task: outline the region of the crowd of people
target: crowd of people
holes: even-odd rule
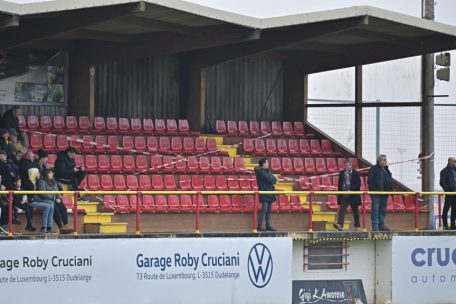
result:
[[[48,163],[48,155],[40,149],[36,155],[28,147],[28,139],[27,134],[20,130],[18,117],[23,114],[20,106],[16,106],[4,113],[0,120],[0,191],[16,190],[31,191],[62,191],[62,184],[70,184],[73,190],[79,190],[79,186],[85,176],[84,167],[76,167],[75,158],[77,153],[76,149],[72,148],[59,152],[55,164],[55,169],[51,169]],[[19,210],[23,210],[27,222],[24,230],[31,231],[36,231],[33,222],[34,211],[37,209],[41,210],[42,219],[39,231],[43,233],[57,233],[53,230],[54,222],[61,231],[67,229],[68,221],[67,207],[63,204],[61,195],[55,194],[14,194],[12,202],[13,210],[13,216],[12,223],[18,225],[22,224],[18,219]],[[8,232],[8,195],[0,195],[0,232],[4,234]]]

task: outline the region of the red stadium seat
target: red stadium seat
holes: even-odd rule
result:
[[[295,174],[299,174],[300,175],[305,174],[305,168],[303,163],[302,158],[293,158],[293,169]]]
[[[327,172],[330,173],[335,173],[339,172],[339,171],[336,160],[335,158],[327,158]]]
[[[119,173],[123,171],[123,165],[122,156],[118,155],[112,155],[111,158],[111,172]]]
[[[227,183],[228,189],[231,191],[238,191],[239,189],[239,180],[237,176],[231,175],[228,178]]]
[[[405,212],[404,197],[401,195],[394,195],[393,201],[394,203],[394,210],[397,212]]]
[[[306,155],[304,156],[310,155],[310,150],[309,141],[306,139],[301,139],[299,140],[299,144],[300,154],[302,155]]]
[[[144,134],[149,135],[153,134],[155,129],[154,128],[154,124],[152,119],[148,118],[144,118],[142,122],[143,132]]]
[[[279,155],[288,155],[288,151],[287,140],[285,139],[278,139],[277,142],[277,150]]]
[[[266,155],[266,150],[265,141],[262,139],[256,139],[255,141],[254,139],[255,149],[254,155],[259,155],[261,156]]]
[[[162,170],[163,172],[172,173],[175,171],[175,162],[173,157],[171,156],[163,156],[162,160],[163,162],[163,166]]]
[[[254,136],[259,136],[261,134],[260,127],[258,121],[250,121],[249,124],[250,135],[256,137]]]
[[[179,201],[179,196],[174,194],[170,194],[172,195],[168,195],[168,205],[169,211],[174,212],[180,212],[181,208]]]
[[[217,190],[224,191],[228,190],[227,179],[225,175],[217,175],[215,185]]]
[[[101,175],[100,180],[100,190],[107,191],[113,191],[114,189],[113,183],[111,175]]]
[[[358,159],[356,158],[350,158],[351,162],[352,160],[352,165],[353,169],[358,170],[360,169]]]
[[[278,205],[272,205],[277,207],[275,208],[283,212],[291,212],[291,208],[290,201],[288,195],[279,195],[278,198]],[[274,211],[274,208],[273,209]]]
[[[52,128],[54,133],[64,133],[65,131],[65,119],[63,116],[57,115],[58,116],[54,116],[52,120]]]
[[[87,178],[87,189],[93,191],[97,191],[101,189],[100,179],[98,175],[88,175]]]
[[[103,198],[104,209],[109,211],[116,210],[117,208],[116,199],[114,195],[104,195]]]
[[[172,135],[177,135],[178,131],[178,127],[177,123],[175,119],[167,119],[167,134]]]
[[[96,155],[92,155],[90,154],[85,156],[85,168],[87,172],[97,172],[98,170],[98,160]]]
[[[324,155],[333,155],[337,154],[333,151],[331,141],[326,139],[323,139],[321,143],[322,145],[322,149],[321,153]]]
[[[237,126],[236,121],[232,121],[231,120],[227,121],[227,136],[231,136],[233,137],[238,135],[238,130]]]
[[[108,155],[99,155],[98,158],[98,172],[110,172],[111,169],[110,158]]]
[[[280,158],[272,157],[270,161],[270,168],[273,173],[281,173],[282,171],[282,167],[281,163]]]
[[[167,197],[166,195],[156,195],[155,197],[155,201],[154,210],[159,212],[163,212],[168,210],[168,206]]]
[[[333,176],[332,179],[332,185],[334,186],[334,190],[337,190],[338,188],[339,177],[337,176]]]
[[[298,137],[303,137],[305,134],[304,130],[304,126],[303,122],[294,122],[294,135]]]
[[[244,153],[249,155],[254,154],[255,150],[254,141],[253,139],[244,139],[243,142],[243,147]]]
[[[189,125],[188,120],[186,119],[179,119],[178,122],[179,134],[184,135],[189,135],[191,131]]]
[[[107,141],[108,141],[108,145],[107,152],[110,153],[120,153],[119,146],[118,136],[116,135],[109,135]]]
[[[220,208],[218,197],[217,195],[208,195],[207,202],[207,206],[206,210],[209,211],[218,211]]]
[[[203,156],[199,158],[199,172],[202,173],[209,173],[210,171],[210,165],[209,158],[205,156]]]
[[[123,171],[129,173],[135,172],[136,168],[135,160],[133,155],[124,155],[123,160]]]
[[[78,120],[78,129],[80,133],[88,133],[90,130],[90,121],[88,116],[80,116]],[[69,127],[69,123],[67,119],[67,131]]]
[[[55,153],[57,149],[56,148],[56,136],[52,134],[45,134],[43,138],[43,150],[46,152],[51,153]]]
[[[69,147],[75,148],[78,152],[81,152],[82,148],[81,138],[80,137],[76,135],[72,135],[71,137],[70,135]]]
[[[131,130],[130,129],[130,122],[128,118],[119,118],[119,120],[118,129],[119,133],[124,134],[129,134]]]
[[[127,175],[126,180],[126,185],[128,190],[130,190],[135,191],[139,189],[139,185],[138,180],[136,175]]]
[[[150,169],[151,168],[154,172],[161,171],[162,169],[162,158],[160,156],[156,155],[155,155],[151,157]]]
[[[243,212],[244,210],[244,196],[240,195],[233,195],[231,199],[232,211],[237,212]]]
[[[192,189],[196,191],[199,191],[203,190],[203,181],[201,176],[197,175],[193,175],[191,178],[191,181]]]
[[[311,188],[312,190],[319,191],[323,189],[321,181],[321,177],[319,176],[315,176],[311,179],[310,180],[311,184]]]
[[[236,157],[235,159],[234,157],[234,169],[236,173],[244,173],[246,170],[244,162],[244,159],[240,157]]]
[[[149,167],[147,161],[146,155],[136,155],[135,159],[136,163],[136,169],[140,171],[143,171],[148,169]]]
[[[96,142],[95,148],[95,152],[99,153],[103,153],[105,152],[107,148],[106,147],[106,137],[101,135],[97,135],[95,138],[95,144]]]
[[[129,195],[129,201],[130,209],[128,209],[132,212],[136,211],[137,205],[138,204],[137,200],[137,196],[135,195]],[[141,206],[140,204],[139,207]]]
[[[211,137],[212,138],[207,138],[206,147],[207,151],[210,152],[216,152],[217,150],[217,146],[216,139]]]
[[[230,195],[220,195],[219,204],[221,212],[222,211],[227,212],[231,212],[231,199]]]
[[[290,206],[292,211],[297,212],[303,212],[304,210],[304,209],[301,202],[300,197],[297,195],[291,195],[290,200]]]
[[[168,137],[160,137],[159,140],[159,153],[164,154],[169,154],[171,149],[171,146],[170,141]]]
[[[158,142],[156,137],[147,137],[147,151],[153,154],[158,152]]]
[[[108,133],[114,134],[118,132],[119,130],[118,125],[117,118],[113,117],[108,117],[106,120],[106,128],[105,132]]]
[[[93,145],[94,140],[92,136],[88,135],[84,135],[83,137],[83,141],[82,146],[80,152],[85,153],[92,153],[94,150],[94,143]]]
[[[126,184],[125,179],[123,175],[114,175],[113,179],[114,189],[114,190],[118,191],[122,191],[126,190]]]
[[[31,150],[35,152],[38,150],[43,148],[43,145],[42,136],[38,134],[31,134],[30,139],[30,146]]]
[[[206,175],[205,177],[204,175],[203,182],[204,186],[204,190],[209,191],[214,191],[216,187],[215,182],[215,177],[212,175]]]
[[[227,132],[226,124],[224,120],[217,120],[216,123],[216,132],[219,134],[226,134]]]
[[[187,159],[187,169],[188,173],[196,173],[199,171],[199,167],[198,160],[196,156],[189,156]]]
[[[289,139],[288,142],[288,154],[292,156],[296,156],[300,155],[300,151],[299,147],[298,140],[294,139]]]
[[[84,159],[83,155],[76,155],[75,158],[75,163],[76,167],[83,167],[84,165]]]
[[[180,137],[172,137],[171,142],[171,149],[172,153],[177,154],[183,153],[182,152],[182,141]]]
[[[272,123],[272,130],[273,136],[281,137],[283,134],[282,126],[280,122],[274,121]]]
[[[141,119],[137,118],[131,118],[131,123],[130,121],[131,129],[131,134],[141,134],[143,130],[142,131],[142,126]]]
[[[173,191],[177,189],[177,188],[174,176],[172,175],[165,175],[164,178],[164,190],[171,191]]]
[[[27,129],[33,131],[38,130],[39,128],[39,120],[38,116],[29,115],[27,118]]]
[[[310,190],[310,181],[308,176],[301,176],[298,183],[299,189],[306,191]]]
[[[146,191],[152,189],[151,182],[149,175],[139,175],[139,189],[143,191]]]
[[[284,121],[283,124],[283,136],[288,137],[293,137],[294,135],[293,129],[293,125],[292,123],[288,121]]]
[[[50,116],[44,115],[46,116],[40,116],[40,131],[43,132],[50,132],[52,129],[52,119]]]
[[[63,151],[68,149],[69,147],[69,143],[68,139],[66,135],[57,135],[56,141],[56,145],[57,151]]]
[[[261,132],[263,135],[270,134],[271,134],[271,127],[269,122],[267,121],[261,121],[260,124],[260,128]]]
[[[130,153],[130,150],[134,149],[134,141],[132,136],[123,136],[122,139],[122,150],[119,151],[122,151],[124,153]]]
[[[117,195],[116,199],[115,212],[123,213],[131,211],[130,210],[130,208],[129,199],[127,195]]]
[[[344,170],[345,164],[345,162],[346,158],[338,158],[338,167],[339,171],[340,171]]]
[[[54,127],[54,131],[58,133],[68,132],[71,133],[77,133],[78,131],[78,122],[76,116],[66,116],[66,119],[62,116],[54,116],[53,121]],[[63,130],[60,129],[63,127]]]
[[[185,137],[183,140],[183,154],[190,155],[194,153],[194,143],[193,138],[189,137]]]
[[[190,176],[186,175],[180,175],[179,178],[179,188],[185,191],[188,191],[192,189],[191,184]]]
[[[205,153],[206,151],[206,143],[204,138],[196,138],[195,141],[195,153],[200,154]]]
[[[152,195],[143,195],[142,198],[141,206],[144,211],[149,212],[154,210],[155,209],[154,198]]]
[[[212,173],[221,173],[222,171],[222,162],[220,158],[221,157],[213,157],[215,156],[211,157],[211,168],[210,168]]]
[[[156,191],[160,191],[164,190],[164,185],[162,175],[152,175],[151,180],[151,186],[152,190]]]
[[[155,119],[155,134],[162,135],[166,133],[166,124],[164,119]]]
[[[102,117],[95,117],[94,121],[94,125],[92,131],[92,133],[101,133],[105,131],[106,127],[105,119]]]
[[[134,148],[139,152],[145,152],[147,148],[146,141],[146,139],[144,137],[140,136],[136,136],[134,139]]]
[[[251,177],[246,175],[241,175],[239,179],[239,187],[241,191],[247,191],[252,190],[251,183]]]
[[[305,158],[304,164],[305,164],[306,175],[307,174],[316,174],[316,170],[313,158]]]
[[[321,179],[322,189],[328,191],[333,190],[337,190],[337,186],[336,189],[334,189],[332,184],[330,176],[322,176]]]
[[[185,194],[180,196],[180,200],[181,210],[184,211],[191,211],[194,209],[193,206],[192,196],[190,195]]]
[[[20,130],[27,130],[27,126],[26,119],[23,115],[20,115],[19,117],[18,115],[19,125]]]
[[[48,163],[51,168],[54,168],[55,163],[57,156],[58,155],[53,154],[49,154],[48,157]]]
[[[239,136],[244,137],[248,137],[250,135],[249,132],[249,127],[247,121],[240,121],[239,120],[238,125]]]
[[[282,159],[282,164],[283,172],[281,173],[288,174],[293,174],[293,164],[291,158],[285,157],[283,158]]]
[[[254,195],[245,195],[244,198],[244,211],[252,211],[255,203],[255,199]],[[259,206],[259,202],[257,202],[257,207]]]
[[[310,144],[311,154],[317,156],[321,155],[321,152],[320,141],[315,139],[311,139],[310,142]]]
[[[276,143],[274,139],[267,139],[266,142],[266,151],[268,155],[277,155],[277,148]]]
[[[316,158],[316,170],[317,174],[323,174],[327,173],[327,170],[325,160],[324,158]]]
[[[225,173],[232,173],[234,172],[234,168],[232,159],[228,156],[224,156],[222,160],[222,168]]]

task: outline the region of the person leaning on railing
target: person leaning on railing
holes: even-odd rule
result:
[[[456,192],[456,158],[452,157],[449,157],[447,166],[441,170],[440,175],[440,184],[445,192]],[[442,216],[443,229],[446,230],[450,229],[452,230],[456,229],[456,195],[446,195],[443,209]],[[448,227],[448,213],[451,207],[450,223],[450,227]]]
[[[382,154],[377,157],[377,163],[369,169],[368,178],[369,191],[393,191],[393,184],[392,175],[387,165],[387,160],[386,155]],[[387,211],[387,207],[388,195],[379,195],[371,195],[372,201],[371,215],[372,225],[372,231],[391,231],[385,224],[385,219]]]

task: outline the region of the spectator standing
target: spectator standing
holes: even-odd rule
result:
[[[269,168],[269,161],[265,158],[259,159],[259,166],[255,168],[255,172],[259,191],[275,191],[275,185],[277,181],[276,177],[270,173]],[[272,203],[277,200],[275,194],[260,194],[259,199],[262,205],[262,208],[259,215],[257,231],[277,231],[271,225],[270,219],[272,207]],[[266,228],[264,230],[262,224],[264,217],[265,219]]]
[[[449,157],[447,165],[440,173],[440,184],[445,192],[456,192],[456,157]],[[445,195],[444,207],[443,208],[442,217],[443,229],[448,230],[448,229],[455,230],[456,228],[456,195]],[[448,226],[448,214],[451,208],[450,222],[450,226]]]

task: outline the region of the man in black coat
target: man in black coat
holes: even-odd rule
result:
[[[14,189],[14,177],[15,179],[14,173],[10,165],[7,161],[7,156],[5,151],[4,150],[0,150],[0,175],[2,178],[3,185],[9,190]]]
[[[34,187],[30,180],[29,175],[29,169],[34,168],[35,168],[39,169],[39,165],[34,154],[31,150],[29,150],[20,161],[19,164],[19,175],[22,181],[22,186],[24,190],[27,190]]]
[[[358,231],[360,226],[359,221],[359,212],[358,208],[361,204],[361,196],[357,194],[339,194],[337,197],[337,202],[340,206],[339,212],[337,216],[337,224],[334,224],[334,228],[340,231],[342,231],[344,227],[345,214],[347,211],[348,206],[350,206],[353,214],[353,218],[355,221],[354,228],[355,226],[355,231]],[[361,179],[357,170],[353,170],[353,166],[351,160],[347,159],[344,163],[345,165],[345,169],[339,172],[339,184],[336,191],[360,191],[361,187]]]
[[[5,112],[1,120],[0,127],[6,129],[6,130],[11,129],[15,129],[18,135],[18,139],[22,142],[24,146],[27,146],[27,143],[25,143],[19,125],[19,116],[22,115],[22,110],[21,106],[16,105],[11,109]]]
[[[456,192],[456,158],[452,157],[449,157],[447,166],[441,170],[440,175],[440,184],[445,192]],[[456,195],[445,195],[445,200],[442,214],[442,218],[443,228],[446,230],[450,229],[455,231],[456,227]],[[448,228],[448,213],[451,207],[450,226]]]
[[[62,151],[57,154],[57,158],[55,164],[55,173],[56,179],[60,182],[64,184],[71,184],[73,191],[79,190],[79,186],[86,174],[83,167],[76,167],[75,159],[77,151],[75,148],[69,148],[68,150]]]
[[[259,166],[255,168],[255,172],[259,191],[275,191],[275,185],[277,181],[276,177],[270,173],[269,168],[269,161],[265,158],[259,159]],[[275,231],[277,230],[271,227],[270,218],[272,207],[272,203],[277,200],[274,194],[260,194],[259,199],[262,204],[262,208],[259,215],[257,231]],[[266,229],[262,228],[263,217],[265,217]]]

